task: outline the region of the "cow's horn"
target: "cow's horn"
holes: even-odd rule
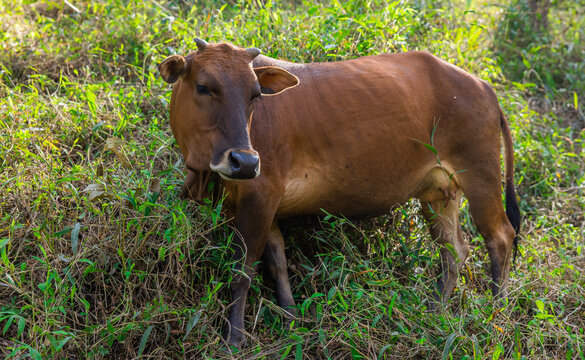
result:
[[[203,51],[209,44],[204,40],[197,37],[196,39],[195,37],[195,42],[197,47],[199,51]]]
[[[251,57],[253,59],[258,56],[261,52],[261,50],[257,48],[253,47],[249,48],[247,48],[246,51]]]

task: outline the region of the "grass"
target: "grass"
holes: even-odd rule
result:
[[[533,27],[522,3],[511,0],[410,2],[358,1],[329,1],[318,5],[303,1],[242,1],[212,2],[99,0],[77,2],[0,0],[0,353],[6,358],[253,358],[338,359],[342,358],[533,359],[585,359],[585,256],[584,252],[585,168],[585,77],[585,4],[558,1],[551,4],[547,30]],[[276,306],[268,275],[262,273],[253,281],[246,317],[250,345],[238,354],[227,351],[219,335],[228,310],[232,262],[229,247],[234,231],[217,207],[196,205],[176,198],[184,176],[183,162],[167,125],[170,88],[157,76],[156,65],[170,53],[185,53],[195,48],[194,36],[261,48],[265,54],[294,61],[334,61],[372,54],[420,49],[429,51],[493,83],[515,138],[516,180],[521,209],[524,216],[520,256],[511,277],[508,299],[495,304],[488,293],[488,255],[464,204],[461,221],[473,250],[450,304],[442,311],[428,314],[426,307],[438,265],[438,250],[429,237],[415,201],[396,208],[387,216],[360,222],[326,216],[318,225],[291,224],[285,232],[293,292],[301,314],[290,331],[282,330],[282,311]]]

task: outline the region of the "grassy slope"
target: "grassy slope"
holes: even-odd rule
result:
[[[584,145],[585,4],[557,1],[551,10],[549,32],[536,34],[523,10],[508,1],[447,1],[429,6],[420,1],[407,5],[357,1],[319,5],[301,2],[231,2],[226,6],[178,1],[137,3],[118,0],[76,2],[77,11],[61,1],[36,3],[0,1],[0,295],[0,354],[13,357],[29,354],[34,358],[132,358],[140,354],[150,358],[229,358],[219,337],[229,300],[231,230],[218,215],[220,208],[199,207],[176,199],[184,171],[168,125],[169,87],[156,75],[156,64],[169,54],[194,49],[194,36],[261,48],[268,55],[296,61],[330,61],[377,53],[424,48],[493,83],[515,135],[516,179],[524,218],[521,255],[511,278],[508,302],[494,305],[486,288],[489,258],[466,210],[461,214],[472,249],[463,278],[445,312],[426,313],[426,302],[438,264],[437,249],[427,235],[415,202],[392,212],[392,216],[352,224],[340,218],[329,218],[316,227],[292,227],[286,234],[293,291],[302,313],[291,332],[283,332],[269,279],[255,278],[248,306],[249,347],[235,357],[318,359],[331,358],[585,358],[584,221],[585,152]]]

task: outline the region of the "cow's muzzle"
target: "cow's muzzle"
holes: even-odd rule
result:
[[[217,164],[210,164],[211,169],[219,174],[223,179],[230,180],[239,180],[252,179],[258,177],[260,174],[260,160],[257,152],[253,150],[242,150],[230,149],[223,154],[221,161]]]

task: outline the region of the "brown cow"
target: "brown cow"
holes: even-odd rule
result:
[[[247,276],[237,273],[232,282],[233,301],[226,336],[230,345],[240,348],[244,342],[244,309],[251,279],[255,272],[253,264],[262,257],[274,277],[279,305],[294,314],[295,303],[289,285],[283,239],[276,220],[301,215],[321,215],[323,210],[350,217],[383,215],[394,205],[414,197],[420,200],[433,237],[441,244],[442,273],[438,281],[439,301],[448,299],[456,283],[457,275],[468,254],[469,247],[463,237],[458,218],[462,192],[467,197],[474,220],[485,241],[492,263],[492,289],[495,297],[505,288],[513,246],[520,222],[513,181],[513,152],[510,131],[494,92],[487,83],[425,52],[380,55],[330,63],[295,64],[260,56],[258,48],[243,49],[227,44],[209,44],[197,38],[198,51],[185,56],[171,55],[158,66],[164,80],[174,84],[170,107],[170,120],[173,133],[184,156],[188,172],[183,191],[195,199],[201,197],[211,170],[220,175],[222,188],[227,194],[226,205],[234,217],[239,236],[235,248],[237,258],[244,257],[243,268]],[[504,138],[506,211],[501,198],[500,133]]]

